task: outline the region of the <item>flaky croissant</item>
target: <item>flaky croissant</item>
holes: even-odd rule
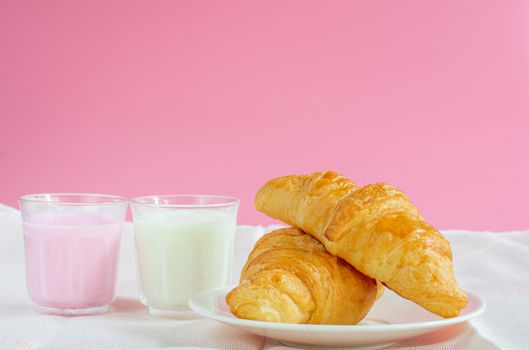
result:
[[[360,188],[344,177],[334,172],[327,171],[308,175],[296,175],[277,178],[270,181],[259,190],[255,198],[255,208],[272,217],[294,226],[298,227],[321,241],[330,253],[344,259],[361,272],[379,281],[400,295],[415,302],[433,313],[445,317],[456,317],[467,302],[467,296],[458,286],[453,273],[451,248],[447,240],[433,227],[425,222],[417,210],[403,193],[389,184],[379,183],[365,186]]]
[[[225,297],[232,313],[239,318],[272,322],[313,324],[356,324],[366,316],[377,296],[377,282],[359,272],[343,260],[328,253],[320,242],[296,228],[287,228],[277,230],[265,235],[257,242],[242,271],[239,285]]]

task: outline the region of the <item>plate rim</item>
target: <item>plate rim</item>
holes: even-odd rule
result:
[[[353,325],[329,325],[307,324],[296,324],[269,322],[241,319],[235,317],[231,317],[203,308],[200,303],[196,303],[198,299],[210,294],[214,297],[220,296],[225,297],[230,290],[236,287],[236,285],[231,286],[224,286],[210,289],[196,293],[190,298],[188,303],[191,310],[205,317],[224,323],[244,327],[273,330],[310,331],[314,331],[338,333],[383,332],[414,330],[444,327],[464,322],[480,315],[486,310],[486,303],[484,299],[471,292],[465,291],[469,298],[478,303],[475,309],[465,314],[450,318],[421,322],[366,325],[359,324]]]

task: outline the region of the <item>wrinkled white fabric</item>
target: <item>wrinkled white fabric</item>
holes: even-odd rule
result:
[[[150,316],[146,308],[139,302],[134,247],[131,225],[129,224],[122,241],[116,298],[107,314],[95,316],[77,317],[64,317],[40,314],[35,310],[26,292],[23,241],[19,211],[0,204],[0,349],[50,350],[57,349],[198,349],[270,350],[290,349],[274,340],[260,337],[198,316],[190,312],[177,319]],[[485,313],[470,323],[402,341],[394,345],[391,349],[450,350],[460,350],[529,349],[529,231],[504,233],[457,231],[444,231],[451,243],[454,255],[456,274],[463,289],[471,291],[485,299],[488,306]],[[256,239],[269,230],[264,227],[238,226],[234,252],[234,283]]]

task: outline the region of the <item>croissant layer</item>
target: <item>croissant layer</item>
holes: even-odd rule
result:
[[[389,184],[379,183],[359,187],[341,175],[328,171],[306,175],[287,176],[271,180],[258,191],[255,200],[255,206],[259,211],[303,230],[319,240],[330,253],[345,260],[364,274],[379,281],[400,295],[443,317],[453,317],[458,315],[467,302],[467,295],[458,287],[453,271],[451,250],[449,243],[437,230],[426,222],[404,193]]]
[[[272,322],[319,324],[355,324],[363,319],[377,298],[377,282],[359,272],[343,260],[328,253],[320,242],[296,228],[287,228],[274,231],[264,236],[258,241],[250,254],[241,274],[240,284],[225,297],[231,312],[239,318]]]

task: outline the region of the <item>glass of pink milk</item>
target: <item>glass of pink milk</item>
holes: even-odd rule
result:
[[[86,315],[106,312],[114,296],[118,258],[128,202],[125,198],[111,195],[62,193],[26,195],[20,198],[25,246],[27,284],[30,297],[37,305],[41,312],[65,315]]]

